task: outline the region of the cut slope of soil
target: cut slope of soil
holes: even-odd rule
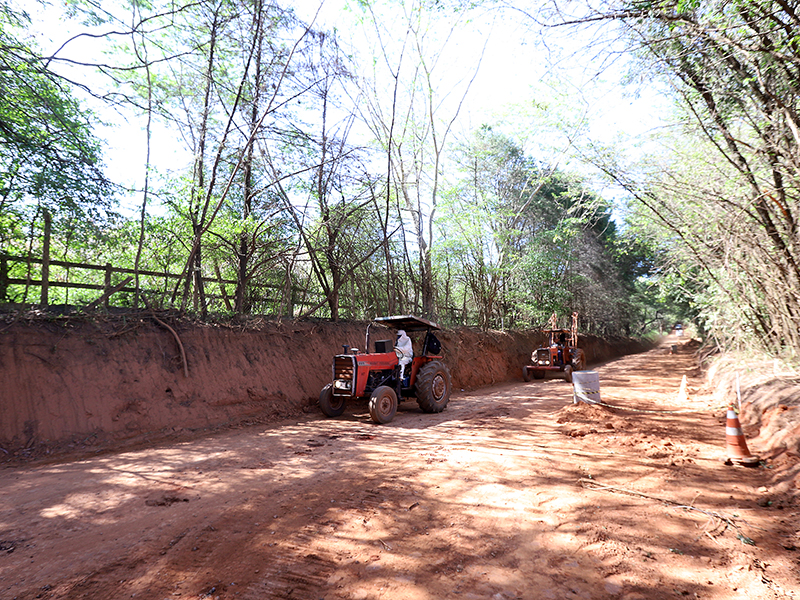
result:
[[[140,313],[110,317],[59,317],[24,320],[17,315],[5,315],[5,324],[0,327],[0,370],[3,376],[0,397],[3,413],[0,422],[0,458],[38,456],[151,443],[159,439],[183,439],[214,429],[275,421],[313,409],[323,386],[330,381],[333,356],[342,351],[342,345],[364,349],[368,323],[252,320],[215,325]],[[538,332],[481,332],[466,327],[441,332],[444,360],[449,365],[455,389],[468,389],[521,378],[521,369],[543,338]],[[581,342],[591,360],[602,360],[638,349],[632,342],[609,343],[586,335]],[[394,332],[372,325],[371,340],[392,338]]]

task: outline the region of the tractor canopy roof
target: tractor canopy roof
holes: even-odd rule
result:
[[[395,316],[377,317],[373,320],[377,323],[383,324],[396,329],[402,329],[408,332],[414,332],[427,331],[428,329],[437,330],[441,328],[435,323],[426,319],[410,315],[402,315],[400,316]]]

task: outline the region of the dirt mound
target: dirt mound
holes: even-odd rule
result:
[[[615,411],[610,407],[579,402],[564,407],[556,413],[556,423],[566,425],[560,429],[561,433],[571,437],[583,437],[587,435],[599,433],[609,433],[613,431],[621,431],[626,429],[626,420],[616,417]]]
[[[568,405],[559,410],[556,414],[557,423],[576,422],[586,423],[603,421],[613,415],[613,409],[607,406],[581,402]]]
[[[146,444],[160,438],[180,439],[217,428],[269,422],[316,409],[320,389],[330,380],[332,356],[342,351],[342,345],[364,349],[367,322],[273,321],[258,319],[211,324],[174,317],[138,313],[100,318],[65,316],[24,320],[17,315],[6,315],[4,328],[0,328],[0,367],[4,374],[0,398],[4,411],[0,426],[0,444],[5,456],[40,456],[55,452],[93,451],[107,446]],[[543,338],[539,332],[486,332],[464,327],[440,332],[443,352],[457,390],[472,389],[499,382],[521,379],[521,369]],[[611,342],[582,336],[581,342],[590,361],[606,360],[642,347],[627,341]],[[391,337],[394,333],[371,326],[371,340]]]

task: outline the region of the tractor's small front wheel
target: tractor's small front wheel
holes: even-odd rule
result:
[[[395,415],[398,407],[398,399],[394,390],[388,386],[380,386],[373,391],[369,401],[369,412],[373,421],[379,424],[385,424],[391,422]]]
[[[523,369],[523,377],[524,381],[528,382],[534,379],[545,379],[545,371],[539,369],[535,369],[529,366],[525,366]]]
[[[319,404],[323,413],[328,417],[335,417],[339,416],[344,412],[345,406],[345,398],[340,396],[333,396],[332,384],[327,384],[320,393],[319,400]]]

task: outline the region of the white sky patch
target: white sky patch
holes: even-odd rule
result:
[[[547,97],[547,86],[557,85],[561,94],[577,105],[585,104],[586,127],[581,134],[608,146],[625,145],[625,152],[641,152],[643,136],[662,125],[659,116],[665,112],[664,91],[651,84],[628,89],[620,84],[625,67],[622,58],[616,59],[605,72],[597,72],[596,59],[570,49],[579,47],[572,32],[554,29],[546,31],[548,50],[544,47],[525,16],[487,11],[462,23],[454,30],[438,30],[429,32],[431,46],[449,36],[440,60],[448,62],[437,65],[435,71],[443,116],[454,113],[469,79],[478,71],[464,101],[453,135],[462,139],[477,127],[509,118],[514,106],[539,100],[554,103],[548,113],[557,125],[559,108],[569,113],[569,107],[556,105],[556,100]],[[146,153],[145,122],[143,115],[119,111],[87,98],[87,105],[108,124],[95,132],[108,143],[105,153],[108,176],[116,182],[136,190],[143,186]],[[316,26],[326,29],[336,29],[343,42],[352,46],[365,61],[370,57],[374,40],[367,22],[359,22],[358,8],[350,9],[346,0],[327,0],[321,4],[312,0],[294,3],[294,9],[306,22],[316,17]],[[151,164],[164,173],[183,171],[190,166],[192,157],[175,132],[155,121],[151,146]],[[548,130],[539,124],[511,122],[511,129],[503,132],[519,141],[528,153],[538,159],[547,151],[557,155],[568,142],[559,139],[554,129]],[[72,35],[86,29],[76,23],[64,20],[54,6],[49,10],[33,14],[34,26],[42,31],[35,37],[45,51],[52,51]],[[101,43],[89,38],[70,43],[62,54],[73,57],[98,57]],[[106,83],[89,69],[68,69],[68,75],[98,89]],[[563,158],[562,168],[591,172],[575,161]],[[124,204],[134,214],[141,200],[135,193]],[[395,41],[404,35],[402,16],[397,16]]]

